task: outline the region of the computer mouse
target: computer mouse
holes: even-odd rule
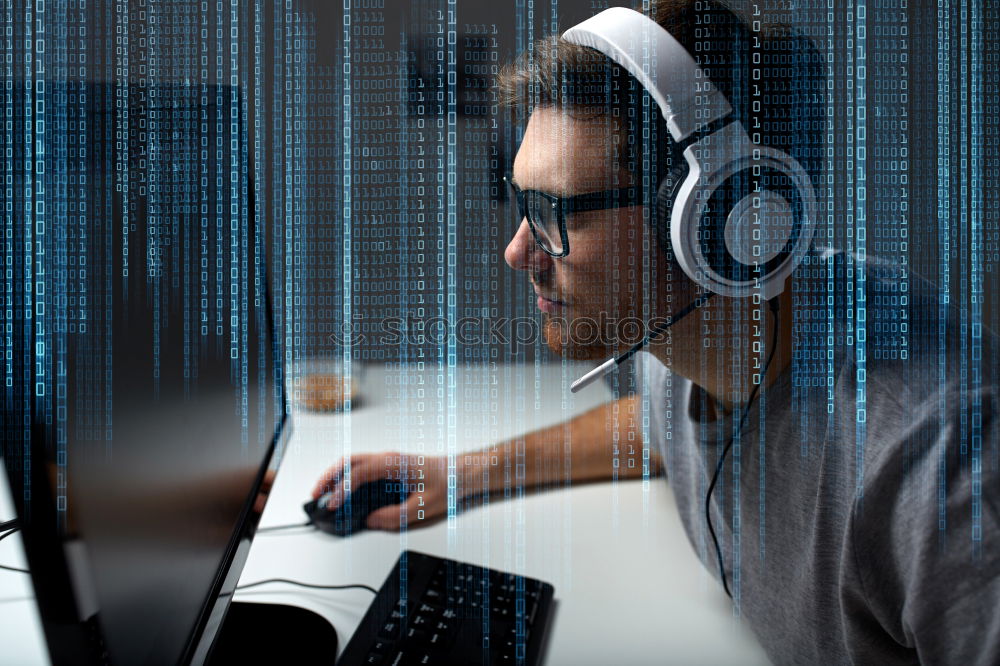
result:
[[[315,500],[306,503],[303,507],[313,525],[322,531],[339,536],[345,536],[365,529],[366,521],[369,514],[383,507],[404,502],[409,493],[399,481],[382,480],[363,484],[353,489],[347,496],[343,504],[335,510],[331,511],[326,508],[334,493],[328,493]]]

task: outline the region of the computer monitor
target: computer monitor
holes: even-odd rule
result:
[[[20,211],[11,247],[31,250],[8,253],[8,266],[17,276],[9,375],[18,379],[4,394],[4,458],[23,531],[24,544],[48,647],[54,663],[203,663],[208,656],[231,599],[290,430],[281,358],[273,324],[266,266],[266,230],[255,216],[246,147],[245,100],[232,88],[202,85],[123,86],[52,81],[8,86],[7,106],[17,126],[36,133],[36,141],[11,141],[14,210]]]

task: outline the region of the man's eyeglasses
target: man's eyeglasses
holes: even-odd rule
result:
[[[503,177],[517,201],[519,219],[526,219],[536,242],[546,253],[554,257],[563,257],[569,254],[569,245],[565,218],[568,213],[601,210],[642,205],[641,187],[629,187],[588,193],[567,197],[559,197],[536,190],[522,190],[513,182],[511,172]]]

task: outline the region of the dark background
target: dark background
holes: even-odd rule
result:
[[[273,268],[276,320],[289,360],[343,354],[345,322],[353,333],[350,352],[357,360],[504,361],[551,357],[540,343],[447,344],[437,333],[400,344],[381,339],[388,318],[421,322],[477,317],[486,333],[497,318],[538,317],[528,280],[503,264],[502,252],[515,227],[499,177],[511,164],[520,133],[497,107],[491,83],[497,68],[537,38],[565,28],[611,4],[604,1],[507,3],[355,0],[346,23],[342,3],[296,0],[250,4],[192,3],[113,2],[63,3],[40,19],[26,3],[7,11],[3,78],[61,76],[53,60],[87,54],[86,68],[63,67],[63,76],[143,86],[153,82],[236,85],[248,118],[245,154],[252,197]],[[853,250],[859,211],[867,213],[866,252],[901,263],[947,288],[970,324],[977,300],[984,324],[998,329],[998,129],[1000,110],[996,8],[984,8],[982,25],[973,26],[957,9],[888,2],[868,7],[863,21],[848,7],[794,1],[732,4],[754,20],[790,22],[812,38],[829,66],[827,158],[819,189],[824,208],[820,242]],[[866,153],[863,173],[857,165],[858,29],[865,28]],[[48,39],[44,72],[25,60],[24,38]],[[7,208],[5,224],[19,223],[18,211]],[[862,204],[857,193],[863,175],[866,194]],[[455,30],[455,46],[448,46],[448,28]]]

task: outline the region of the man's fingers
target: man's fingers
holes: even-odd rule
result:
[[[415,520],[418,507],[418,500],[416,496],[411,495],[406,502],[385,507],[371,513],[368,517],[366,524],[369,529],[374,529],[394,531],[400,529],[402,525],[402,514],[405,507],[406,511],[406,523],[410,523]]]
[[[399,529],[402,504],[398,504],[385,507],[371,513],[367,519],[366,524],[369,529],[388,530],[395,530]]]
[[[333,492],[333,496],[328,506],[330,510],[337,508],[343,503],[345,486],[341,482],[344,478],[348,460],[350,461],[350,483],[352,491],[362,484],[386,478],[392,478],[392,471],[398,468],[398,464],[392,464],[398,458],[398,454],[386,453],[368,454],[358,454],[343,458],[334,465],[326,470],[313,489],[312,494],[313,499],[317,499],[324,494]]]
[[[365,459],[352,462],[349,478],[351,492],[367,482],[380,479],[384,474],[382,467],[377,460]],[[348,490],[347,484],[343,482],[349,480],[345,475],[341,480],[332,490],[333,494],[327,506],[327,510],[335,510],[344,503],[345,494]]]
[[[312,496],[315,500],[322,495],[332,491],[336,491],[340,485],[340,481],[349,460],[351,464],[352,485],[356,485],[357,474],[360,467],[369,462],[378,459],[378,456],[371,454],[356,454],[348,457],[343,457],[336,463],[325,471],[315,486],[312,492]]]
[[[333,490],[336,485],[340,474],[348,458],[341,458],[337,463],[325,470],[321,477],[314,487],[312,494],[313,499],[317,499],[322,495]]]

